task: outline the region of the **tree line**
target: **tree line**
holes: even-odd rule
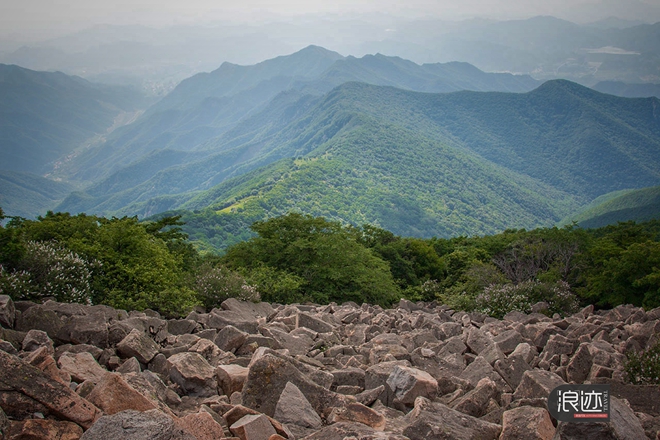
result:
[[[293,213],[253,223],[251,229],[257,235],[227,248],[223,255],[196,250],[182,231],[179,215],[143,222],[134,217],[112,218],[51,212],[34,220],[7,218],[0,212],[4,225],[0,227],[0,292],[18,300],[42,301],[46,299],[106,305],[129,310],[154,309],[167,316],[183,316],[197,306],[210,310],[229,297],[282,303],[303,302],[323,303],[352,301],[389,306],[403,298],[415,301],[440,301],[456,309],[482,312],[499,318],[511,310],[532,311],[532,306],[547,313],[569,314],[588,302],[604,308],[628,303],[649,308],[660,306],[660,220],[641,223],[628,222],[596,229],[583,229],[576,226],[512,230],[485,236],[423,239],[399,236],[371,224],[358,227],[311,216]]]

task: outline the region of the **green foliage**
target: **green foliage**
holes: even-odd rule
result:
[[[16,267],[12,272],[0,274],[0,290],[15,300],[40,300],[46,298],[53,298],[61,302],[91,303],[93,292],[92,285],[94,272],[99,270],[101,266],[99,262],[94,260],[89,261],[54,242],[38,242],[30,241],[25,244],[25,253]]]
[[[530,313],[533,305],[539,302],[544,302],[548,304],[547,313],[552,314],[557,313],[564,315],[575,313],[578,309],[579,303],[577,297],[571,292],[568,283],[561,281],[554,283],[542,283],[538,281],[527,281],[516,284],[492,285],[487,287],[475,299],[475,310],[500,319],[507,313],[515,310],[525,313]]]
[[[660,222],[654,221],[642,224],[630,222],[594,230],[594,237],[589,246],[580,258],[580,263],[584,268],[579,279],[578,294],[603,306],[614,306],[620,304],[632,304],[649,308],[660,305],[660,244],[657,239],[660,228]]]
[[[65,213],[50,213],[37,220],[14,220],[0,231],[13,247],[24,251],[3,256],[2,264],[6,275],[12,277],[28,282],[31,287],[26,297],[36,299],[48,294],[62,300],[107,304],[114,307],[139,310],[150,308],[169,314],[179,315],[187,313],[197,302],[194,292],[184,286],[186,264],[191,267],[196,256],[194,250],[183,241],[183,236],[161,231],[162,227],[175,225],[179,219],[167,219],[159,223],[141,223],[135,218],[115,218],[109,219],[81,214],[76,216]]]
[[[338,223],[299,214],[290,214],[261,222],[256,222],[252,227],[258,236],[228,249],[224,260],[229,267],[237,269],[244,268],[248,270],[266,266],[277,272],[289,274],[289,282],[296,283],[302,281],[294,296],[307,298],[319,303],[351,301],[388,305],[397,299],[398,290],[386,263],[356,241],[353,235]]]
[[[255,286],[248,284],[244,278],[238,273],[231,270],[223,266],[214,266],[208,263],[202,265],[194,276],[193,289],[204,307],[208,310],[219,307],[222,302],[230,298],[235,298],[240,300],[256,302],[260,300],[260,296]]]
[[[572,214],[561,222],[565,223],[576,222],[584,228],[596,228],[627,221],[643,222],[660,218],[660,187],[652,187],[633,190],[624,190],[606,194],[596,199],[578,212]]]
[[[660,342],[656,342],[652,347],[640,353],[632,351],[626,354],[626,360],[624,363],[624,369],[626,373],[628,382],[638,385],[656,385],[660,384]]]

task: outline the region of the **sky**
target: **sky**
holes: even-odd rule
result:
[[[5,35],[11,33],[22,35],[52,33],[80,30],[99,24],[139,24],[151,26],[165,26],[175,24],[208,23],[213,21],[250,22],[254,23],[286,19],[307,14],[341,14],[345,16],[356,14],[383,13],[403,18],[432,17],[450,20],[457,20],[477,17],[500,19],[514,19],[527,18],[538,15],[551,15],[577,22],[587,22],[599,20],[611,15],[626,19],[636,19],[648,22],[660,21],[660,1],[656,0],[404,0],[240,0],[110,0],[1,0],[0,11],[0,28]]]

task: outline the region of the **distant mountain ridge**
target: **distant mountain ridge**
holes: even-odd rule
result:
[[[493,233],[511,227],[529,228],[554,224],[600,194],[628,187],[660,184],[660,117],[657,98],[627,99],[606,95],[567,81],[550,81],[528,93],[470,92],[431,94],[352,82],[343,84],[320,98],[293,91],[282,94],[220,138],[217,153],[153,173],[141,183],[119,192],[105,191],[97,185],[92,193],[73,193],[59,208],[65,210],[148,216],[167,210],[187,209],[203,212],[208,209],[232,223],[258,219],[294,210],[358,224],[369,221],[401,235],[440,236]],[[171,153],[153,152],[152,161]],[[177,154],[207,154],[202,151]]]
[[[561,223],[566,224],[577,222],[581,227],[590,228],[596,228],[621,222],[631,221],[642,222],[660,218],[660,186],[629,190],[623,190],[603,195],[579,211],[565,218]]]
[[[49,180],[42,176],[54,171],[66,157],[72,155],[86,144],[99,139],[124,119],[149,105],[151,101],[135,90],[125,87],[94,84],[78,77],[69,76],[59,72],[39,72],[12,65],[0,64],[0,204],[8,214],[30,217],[52,208],[76,187],[64,182]]]

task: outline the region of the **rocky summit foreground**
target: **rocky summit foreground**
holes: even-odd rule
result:
[[[230,299],[209,313],[192,312],[186,319],[166,320],[153,311],[128,313],[105,306],[85,306],[80,304],[13,302],[9,297],[0,295],[0,437],[8,439],[199,439],[238,438],[244,440],[307,439],[600,439],[658,439],[660,427],[660,391],[657,386],[624,385],[624,353],[653,346],[660,335],[660,309],[647,311],[627,305],[596,313],[591,306],[567,318],[511,312],[500,321],[480,314],[457,313],[443,305],[401,302],[393,309],[350,303],[326,306],[253,304]],[[554,387],[566,383],[611,383],[611,422],[569,423],[555,421],[547,410],[547,397]]]

